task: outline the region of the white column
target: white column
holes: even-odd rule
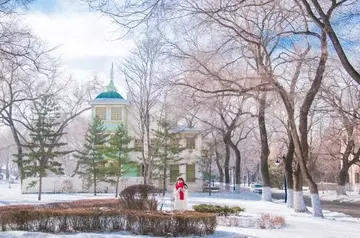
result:
[[[179,165],[179,172],[180,176],[185,180],[186,183],[186,164],[184,163],[180,164]]]

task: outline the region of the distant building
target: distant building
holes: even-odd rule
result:
[[[98,95],[95,99],[90,102],[92,106],[92,118],[98,117],[103,121],[109,135],[114,133],[119,124],[124,124],[128,129],[129,135],[135,139],[131,142],[130,146],[135,148],[135,151],[129,153],[129,160],[135,163],[125,165],[123,171],[127,171],[123,177],[137,177],[142,176],[143,168],[141,157],[141,153],[143,149],[140,139],[135,130],[138,126],[133,113],[137,111],[131,106],[131,99],[125,100],[118,92],[114,84],[114,78],[113,67],[111,70],[111,78],[106,90]],[[179,155],[182,160],[178,163],[170,165],[170,175],[167,182],[167,189],[170,190],[172,189],[179,176],[183,177],[188,185],[190,190],[202,190],[202,176],[201,169],[197,163],[201,155],[202,145],[202,136],[199,130],[182,127],[175,128],[181,136],[180,144],[187,148]],[[150,128],[154,129],[157,128],[156,120],[152,119]],[[154,185],[162,186],[161,180]]]
[[[105,128],[106,126],[106,132],[109,136],[114,133],[120,124],[127,125],[128,117],[128,110],[127,108],[129,104],[118,92],[114,84],[113,79],[114,75],[112,66],[111,71],[111,77],[110,82],[107,87],[105,91],[101,93],[93,100],[89,103],[92,105],[92,120],[96,116],[100,118],[104,123]],[[140,170],[139,166],[133,163],[132,163],[122,165],[123,177],[135,177],[140,176]],[[133,162],[137,162],[136,158]]]

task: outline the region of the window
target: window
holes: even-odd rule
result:
[[[176,182],[178,177],[179,177],[179,165],[170,165],[170,182]]]
[[[195,170],[195,164],[187,164],[186,167],[186,182],[194,182],[196,181]]]
[[[96,107],[95,110],[95,115],[102,120],[106,120],[106,107]]]
[[[181,147],[180,144],[180,138],[176,138],[178,137],[174,138],[173,137],[172,146],[176,148],[180,148]]]
[[[355,173],[355,183],[360,183],[360,174],[359,173]]]
[[[186,138],[186,148],[189,149],[195,149],[195,138]]]
[[[120,107],[111,107],[111,120],[113,121],[117,121],[122,120],[122,108]]]
[[[142,144],[140,139],[135,139],[134,143],[134,147],[135,151],[142,151],[143,149],[143,144]]]

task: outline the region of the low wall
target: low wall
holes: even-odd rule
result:
[[[63,176],[61,177],[44,177],[42,181],[42,192],[45,193],[93,193],[94,187],[92,186],[87,186],[85,181],[84,181],[79,177],[71,177]],[[22,192],[23,194],[36,193],[39,191],[39,187],[38,178],[28,178],[23,181]],[[125,188],[131,185],[143,183],[143,177],[126,177],[120,178],[119,189],[119,193]],[[97,193],[115,193],[115,184],[104,182],[98,182],[97,187]],[[35,186],[30,187],[29,185],[35,181],[37,182]]]

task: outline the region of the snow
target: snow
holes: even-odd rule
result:
[[[351,217],[344,214],[323,210],[324,218],[315,218],[309,213],[296,213],[292,208],[287,208],[286,204],[263,201],[261,201],[261,195],[243,191],[241,192],[226,192],[215,193],[210,196],[206,193],[189,193],[189,210],[193,205],[203,203],[225,205],[237,205],[245,208],[245,212],[241,215],[248,217],[259,217],[265,213],[275,215],[283,216],[286,222],[286,226],[279,229],[265,229],[229,227],[218,226],[216,233],[208,238],[223,237],[261,237],[274,238],[289,237],[294,238],[313,237],[322,238],[339,237],[356,238],[360,232],[360,219]],[[8,184],[0,184],[0,205],[25,204],[34,204],[58,201],[67,201],[83,199],[95,199],[103,197],[114,197],[114,194],[100,194],[96,197],[90,194],[43,194],[43,201],[37,202],[37,194],[31,194],[21,195],[19,184],[13,184],[11,189],[8,188]],[[42,238],[75,238],[79,237],[90,238],[108,238],[135,237],[125,232],[99,233],[49,234],[32,232],[12,231],[7,232],[0,232],[0,238],[17,238],[21,237]],[[171,206],[170,195],[168,194],[165,199],[164,209],[170,209]],[[147,237],[145,236],[136,236],[139,237]],[[313,209],[309,208],[310,212]]]
[[[346,194],[348,195],[337,195],[337,192],[334,190],[327,190],[325,191],[319,191],[319,195],[321,200],[324,201],[334,201],[350,203],[360,203],[360,191],[358,192],[351,192],[347,191]],[[273,189],[271,190],[275,193],[284,193],[284,190],[277,189]],[[310,192],[308,190],[304,190],[303,195],[306,196],[310,196]]]
[[[360,203],[360,194],[357,192],[347,192],[347,195],[337,195],[336,191],[323,191],[325,192],[320,192],[320,199],[326,201],[335,201],[351,203]]]

